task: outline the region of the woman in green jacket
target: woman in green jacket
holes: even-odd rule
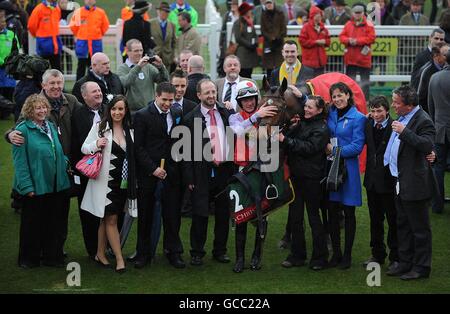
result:
[[[16,127],[25,138],[25,143],[20,146],[13,146],[13,155],[15,171],[14,188],[25,198],[21,218],[19,253],[18,263],[21,268],[39,267],[42,255],[42,264],[48,266],[64,266],[62,253],[57,250],[57,231],[61,222],[63,195],[70,186],[69,179],[66,171],[67,161],[58,138],[58,134],[54,125],[46,119],[50,111],[50,106],[46,98],[40,95],[35,94],[28,97],[22,109],[22,114],[25,120]]]

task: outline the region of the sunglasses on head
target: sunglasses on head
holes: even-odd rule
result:
[[[244,96],[249,93],[252,94],[257,93],[257,92],[256,88],[252,87],[248,87],[250,88],[241,89],[238,91],[237,96],[240,97]]]

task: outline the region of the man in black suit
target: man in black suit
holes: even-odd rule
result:
[[[398,249],[399,259],[399,264],[389,269],[386,275],[399,277],[404,280],[410,280],[430,277],[432,251],[431,230],[428,209],[435,185],[435,179],[430,164],[425,157],[432,152],[436,133],[433,123],[427,113],[419,107],[416,91],[411,87],[407,85],[393,90],[392,107],[400,118],[392,123],[392,131],[384,156],[384,165],[388,165],[392,176],[396,178],[395,191],[395,201],[397,212]]]
[[[110,71],[110,61],[108,56],[102,52],[98,52],[93,55],[91,59],[91,68],[89,69],[87,74],[75,83],[73,88],[72,93],[77,98],[79,102],[83,103],[83,98],[81,92],[81,87],[85,82],[90,81],[96,82],[100,86],[103,96],[103,103],[106,104],[116,95],[120,94],[124,94],[124,90],[121,83],[119,76],[115,74]]]
[[[175,268],[184,268],[185,264],[181,257],[183,250],[179,232],[181,223],[180,206],[180,194],[179,187],[180,177],[177,163],[171,156],[172,141],[171,136],[172,129],[181,121],[181,111],[171,108],[176,92],[175,88],[169,82],[163,82],[156,87],[156,99],[150,102],[147,107],[136,112],[134,118],[136,154],[138,170],[138,233],[135,264],[135,268],[142,268],[151,261],[151,245],[152,223],[154,212],[155,194],[158,184],[163,184],[162,199],[162,213],[164,232],[163,247],[169,261]],[[165,159],[165,167],[161,167],[161,159]]]
[[[365,131],[366,135],[367,155],[366,170],[364,180],[364,185],[366,189],[370,218],[370,235],[371,233],[370,245],[372,249],[372,256],[362,265],[365,267],[373,261],[383,265],[387,255],[384,240],[384,220],[386,216],[388,224],[388,229],[387,244],[389,248],[389,254],[390,266],[398,261],[397,238],[396,213],[394,198],[394,190],[395,182],[388,168],[383,163],[383,158],[386,147],[392,132],[391,125],[393,121],[389,115],[389,104],[386,96],[375,96],[369,103],[370,116],[367,121]]]
[[[188,81],[187,78],[187,74],[180,69],[176,69],[170,76],[170,83],[175,87],[176,91],[174,101],[171,108],[181,110],[183,116],[187,115],[191,111],[195,108],[198,104],[184,97],[187,89],[187,85]]]
[[[198,266],[203,264],[202,258],[205,254],[204,246],[207,238],[209,205],[213,201],[215,206],[214,247],[212,253],[215,260],[222,263],[230,263],[230,258],[226,255],[227,249],[226,247],[229,229],[229,199],[227,193],[221,193],[226,187],[228,180],[233,173],[233,167],[232,157],[228,159],[230,152],[230,143],[234,137],[228,138],[225,132],[228,122],[230,111],[217,105],[217,87],[211,79],[202,79],[197,86],[198,96],[202,103],[183,118],[183,124],[188,127],[191,132],[191,145],[190,160],[183,160],[183,177],[192,194],[193,213],[190,233],[191,249],[191,265]],[[201,134],[195,134],[194,130],[199,130],[208,135],[202,137]],[[197,144],[201,140],[201,147]],[[199,150],[195,147],[204,148]]]
[[[198,55],[194,55],[188,59],[188,84],[186,92],[184,97],[196,103],[201,102],[197,96],[197,83],[201,80],[205,78],[209,78],[209,76],[204,73],[205,69],[204,65],[204,61],[202,57]]]
[[[74,180],[78,188],[78,198],[79,214],[85,247],[90,258],[94,259],[97,254],[98,236],[98,231],[100,219],[89,212],[85,210],[81,209],[81,204],[89,179],[80,173],[75,167],[76,163],[84,157],[81,152],[81,148],[89,132],[94,124],[100,121],[103,115],[103,95],[100,87],[96,82],[88,81],[80,85],[80,92],[83,98],[83,105],[76,108],[72,114],[72,118],[71,163],[75,172]]]
[[[429,45],[425,49],[421,51],[416,55],[411,76],[411,86],[417,90],[419,84],[422,66],[426,64],[427,62],[432,61],[432,56],[431,49],[436,46],[436,44],[440,42],[444,42],[445,33],[441,28],[437,28],[432,31],[429,40]]]

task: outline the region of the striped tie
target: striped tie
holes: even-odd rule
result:
[[[224,98],[224,102],[232,100],[231,99],[232,89],[232,85],[236,84],[233,82],[228,82],[228,86],[229,85]]]

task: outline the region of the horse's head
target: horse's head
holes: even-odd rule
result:
[[[290,93],[287,84],[287,80],[283,79],[281,86],[277,87],[271,87],[268,82],[264,75],[262,89],[264,93],[259,103],[259,106],[267,102],[270,105],[275,105],[278,109],[278,114],[272,117],[267,117],[262,119],[260,125],[275,126],[279,126],[281,129],[288,125],[291,119],[295,114],[299,113],[298,105],[295,96]]]

